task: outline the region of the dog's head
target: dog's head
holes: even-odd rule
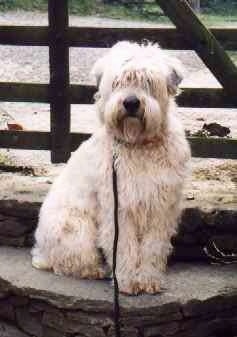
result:
[[[96,96],[97,103],[101,119],[117,139],[121,139],[129,143],[138,143],[158,136],[165,124],[167,112],[171,99],[177,92],[178,86],[182,79],[182,67],[178,60],[169,57],[156,45],[149,44],[141,45],[124,41],[118,43],[103,57],[96,62],[92,71],[96,78],[98,89]]]

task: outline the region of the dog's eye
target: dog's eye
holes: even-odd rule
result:
[[[131,58],[133,57],[129,57],[129,58],[125,60],[122,64],[123,65],[124,65],[133,59]]]
[[[113,82],[112,84],[112,88],[113,90],[117,88],[119,84],[117,77]]]

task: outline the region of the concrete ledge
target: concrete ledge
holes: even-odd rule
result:
[[[20,332],[30,336],[86,336],[97,337],[113,336],[113,324],[112,317],[113,299],[112,288],[109,281],[95,281],[79,280],[55,275],[49,272],[35,270],[31,266],[29,250],[1,247],[0,252],[0,320],[12,326],[12,330],[19,328],[19,334],[6,336],[22,336]],[[186,337],[202,337],[217,336],[213,333],[224,327],[237,334],[237,267],[233,265],[225,267],[204,265],[177,264],[169,268],[167,279],[167,288],[162,294],[154,296],[142,295],[133,297],[129,296],[121,296],[122,320],[123,336],[136,337],[167,336]],[[230,337],[235,335],[222,335]]]

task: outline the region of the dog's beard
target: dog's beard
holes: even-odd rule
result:
[[[122,130],[124,138],[125,141],[129,143],[135,143],[138,141],[139,137],[142,133],[144,128],[141,120],[137,118],[135,118],[127,117],[123,119],[122,126]]]

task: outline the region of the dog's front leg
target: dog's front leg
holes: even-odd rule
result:
[[[129,226],[129,224],[125,224],[127,225],[119,228],[119,235],[117,253],[116,275],[118,280],[119,290],[124,293],[129,294],[137,294],[138,292],[137,281],[135,281],[135,275],[137,267],[139,263],[140,254],[139,253],[139,245],[134,228],[134,226]],[[99,245],[102,249],[104,253],[107,262],[111,270],[113,265],[113,249],[114,229],[114,225],[113,220],[108,227],[108,225],[101,226],[100,231],[99,240]]]
[[[170,241],[170,237],[167,237],[167,235],[163,235],[157,231],[151,231],[145,235],[141,244],[140,249],[141,259],[141,263],[138,269],[136,274],[137,280],[139,284],[140,292],[151,293],[151,294],[160,292],[165,270],[167,263],[167,259],[170,253],[172,247]]]
[[[120,292],[127,294],[137,294],[140,292],[139,283],[136,277],[136,270],[140,263],[139,241],[138,240],[135,232],[133,228],[128,225],[126,229],[122,229],[120,232],[117,257],[117,269],[116,269],[119,288]]]

